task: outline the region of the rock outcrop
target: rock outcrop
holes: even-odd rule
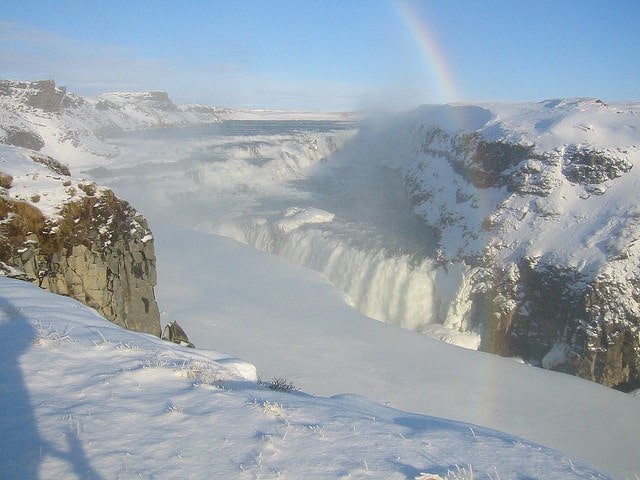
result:
[[[58,164],[51,158],[32,155],[33,170],[24,176],[24,163],[15,169],[17,173],[2,176],[4,194],[0,196],[0,260],[9,266],[21,270],[29,280],[52,292],[72,297],[94,308],[107,319],[125,328],[160,336],[159,310],[156,303],[153,289],[156,283],[156,272],[153,239],[145,219],[126,202],[117,198],[110,190],[98,188],[95,184],[78,182],[65,175],[65,167]],[[53,205],[54,215],[46,215],[37,207],[46,200],[38,193],[46,180],[49,201],[52,188],[59,187],[60,192],[56,196],[63,203]],[[13,195],[14,183],[20,183],[20,191]],[[35,187],[29,188],[30,181]]]
[[[477,325],[482,324],[482,350],[506,356],[517,356],[533,364],[574,375],[625,391],[630,391],[640,387],[640,317],[638,287],[640,280],[637,276],[622,280],[609,277],[601,273],[591,280],[570,268],[541,262],[537,259],[523,258],[519,265],[511,264],[508,269],[494,270],[493,287],[487,293],[484,303],[491,306],[476,317]]]
[[[174,321],[165,326],[162,333],[162,339],[168,341],[191,348],[195,348],[195,346],[189,339],[187,335],[180,325]]]
[[[438,232],[441,261],[457,263],[465,274],[469,309],[458,324],[481,335],[481,350],[506,356],[519,357],[532,364],[572,374],[627,392],[640,387],[640,228],[640,211],[633,201],[634,164],[640,156],[634,137],[611,141],[599,131],[616,131],[623,111],[594,100],[579,100],[546,106],[530,107],[529,118],[519,117],[516,129],[495,119],[471,132],[442,128],[438,122],[414,124],[411,131],[415,160],[403,168],[403,179],[417,214]],[[568,137],[555,137],[545,132],[548,126],[563,121],[566,128],[557,130]],[[530,120],[547,108],[554,108],[551,119]],[[527,136],[523,124],[533,124],[537,137]],[[629,116],[629,131],[635,131],[634,116]],[[602,125],[587,123],[587,119],[597,119]],[[448,319],[436,319],[446,325]]]

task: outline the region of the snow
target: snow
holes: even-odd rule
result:
[[[228,239],[180,231],[169,232],[156,229],[156,246],[159,259],[159,284],[157,290],[167,321],[178,320],[200,347],[224,349],[257,365],[264,378],[287,377],[307,393],[325,396],[353,392],[398,409],[475,423],[515,434],[555,448],[574,458],[583,458],[607,471],[632,477],[638,469],[635,453],[639,447],[636,425],[628,420],[640,414],[640,404],[632,397],[576,378],[523,365],[512,360],[457,348],[359,315],[345,305],[343,296],[322,277]],[[175,256],[173,247],[187,243],[200,246]]]
[[[41,154],[25,149],[0,144],[0,171],[12,175],[11,187],[8,191],[8,197],[14,200],[26,202],[36,207],[48,218],[54,218],[58,215],[61,205],[88,196],[82,187],[92,182],[79,177],[62,175],[39,162],[34,160],[44,158]]]
[[[288,233],[304,225],[310,224],[325,223],[331,222],[335,218],[335,214],[316,208],[306,208],[292,207],[283,214],[284,218],[275,223],[276,227],[284,233]]]
[[[228,120],[306,120],[317,121],[321,120],[340,121],[353,121],[362,117],[362,114],[351,112],[330,112],[308,111],[263,110],[251,110],[235,109],[226,113],[224,118]]]
[[[84,479],[131,478],[303,478],[308,479],[353,478],[414,479],[430,474],[450,478],[467,478],[472,469],[476,478],[528,478],[599,479],[610,478],[555,451],[503,433],[472,425],[394,410],[356,395],[345,394],[324,398],[299,392],[275,392],[255,381],[255,368],[245,362],[213,351],[188,349],[148,335],[126,331],[99,317],[94,311],[68,298],[50,294],[19,280],[0,279],[1,384],[2,478],[78,478]]]
[[[490,214],[502,223],[500,256],[507,261],[517,248],[552,254],[578,265],[597,263],[617,251],[635,252],[637,211],[627,208],[637,186],[636,169],[610,183],[604,195],[589,195],[554,172],[561,184],[551,197],[524,202],[497,188],[475,192],[431,156],[420,153],[414,132],[428,116],[451,130],[463,125],[491,137],[534,143],[542,148],[582,142],[609,149],[625,148],[634,164],[638,161],[636,104],[603,105],[588,99],[548,101],[540,104],[426,107],[387,122],[396,128],[385,138],[372,123],[356,135],[346,128],[336,132],[234,135],[207,139],[170,129],[103,140],[90,132],[99,126],[88,114],[60,118],[24,112],[45,139],[46,151],[72,166],[72,171],[107,185],[148,217],[158,258],[159,284],[156,291],[165,324],[177,319],[199,349],[191,350],[117,328],[77,303],[1,278],[3,322],[14,337],[3,350],[3,408],[22,421],[16,442],[3,435],[6,451],[17,452],[20,442],[33,446],[26,461],[4,463],[16,478],[414,478],[427,473],[451,478],[472,466],[476,478],[607,478],[584,466],[624,479],[639,475],[638,399],[582,380],[478,352],[461,349],[371,318],[378,318],[475,349],[478,335],[463,335],[473,273],[458,263],[434,262],[411,254],[413,226],[397,216],[403,207],[388,186],[396,171],[417,171],[428,162],[433,169],[418,178],[426,192],[441,176],[453,177],[451,185],[434,188],[433,209],[417,209],[428,220],[448,219],[443,255],[483,250],[482,223]],[[140,94],[110,94],[100,97],[117,105],[109,124],[127,130],[188,122],[152,108],[143,114],[128,104],[140,101]],[[53,204],[67,198],[49,172],[30,177],[26,171],[16,176],[25,199],[42,189]],[[3,166],[38,169],[25,150],[2,146]],[[286,378],[302,390],[292,393],[275,392],[255,382],[255,366],[261,379]],[[292,119],[282,112],[217,112],[218,118]],[[384,237],[377,228],[363,228],[362,217],[386,225],[396,236]],[[61,139],[69,129],[85,131],[78,146]],[[447,321],[421,323],[427,310]],[[563,353],[561,344],[545,359],[552,364]],[[331,190],[335,178],[344,183],[346,193]],[[390,194],[381,203],[372,191]]]
[[[566,360],[569,350],[569,346],[563,343],[559,342],[554,345],[554,347],[542,358],[542,364],[543,368],[549,369],[553,368],[557,365],[562,364]]]

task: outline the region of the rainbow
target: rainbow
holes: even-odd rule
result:
[[[457,89],[453,74],[426,19],[415,0],[394,0],[401,18],[417,43],[421,51],[427,67],[431,71],[438,93],[446,103],[462,102],[462,97]],[[497,369],[496,363],[500,361],[499,357],[486,355],[478,364],[478,374],[476,378],[477,384],[469,387],[475,389],[478,393],[477,401],[469,404],[469,410],[474,412],[477,418],[481,418],[484,423],[494,422],[502,412],[497,411],[494,406],[500,403],[496,399],[500,390],[499,386],[500,380],[496,375]],[[462,111],[451,109],[450,114],[455,125],[462,131],[470,131]],[[482,312],[485,318],[491,318],[490,311]],[[482,191],[478,190],[478,198],[482,199]]]
[[[427,21],[418,7],[409,0],[395,0],[396,5],[401,18],[417,43],[422,53],[427,65],[433,76],[440,96],[444,99],[444,103],[449,103],[461,100],[457,89],[452,72],[437,42]]]

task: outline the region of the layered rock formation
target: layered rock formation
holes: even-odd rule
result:
[[[153,289],[156,283],[155,257],[152,236],[145,219],[124,201],[119,199],[109,190],[98,188],[95,184],[79,182],[65,175],[65,167],[50,158],[31,154],[15,155],[7,162],[10,150],[2,150],[6,171],[2,176],[3,193],[0,197],[0,259],[5,265],[20,270],[27,279],[52,292],[70,296],[94,308],[107,319],[125,328],[160,336],[159,312]],[[24,156],[30,156],[34,162],[29,166]]]
[[[439,124],[413,124],[412,138],[415,160],[402,170],[407,188],[418,214],[439,232],[441,261],[461,264],[469,292],[469,306],[460,325],[481,335],[481,350],[521,358],[533,364],[569,373],[626,391],[640,387],[640,255],[640,213],[634,203],[634,162],[640,157],[634,136],[636,115],[625,116],[621,107],[609,107],[597,100],[579,100],[523,106],[517,130],[505,120],[484,121],[472,132],[442,128]],[[546,130],[553,123],[563,125],[555,131]],[[615,130],[632,134],[613,138]]]

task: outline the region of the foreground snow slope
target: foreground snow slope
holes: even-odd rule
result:
[[[479,424],[520,436],[557,449],[574,458],[580,458],[607,472],[632,479],[640,470],[640,439],[637,420],[640,416],[640,401],[635,397],[574,377],[521,364],[509,359],[456,347],[365,317],[348,306],[339,292],[321,276],[229,239],[182,230],[175,231],[159,228],[155,229],[159,274],[158,295],[166,321],[178,320],[199,347],[223,350],[255,363],[264,378],[284,376],[309,393],[325,396],[347,393],[356,393],[398,409]],[[198,245],[197,249],[179,247],[184,245]]]
[[[609,478],[558,453],[496,431],[391,409],[357,396],[345,395],[327,399],[304,394],[272,391],[256,384],[254,366],[221,354],[184,348],[147,335],[125,331],[96,315],[92,310],[70,299],[50,294],[24,282],[2,278],[0,282],[0,378],[1,478],[23,479],[230,478],[303,478],[307,479],[362,478],[411,479],[430,473],[453,479],[472,469],[476,478],[525,478],[601,479]]]

